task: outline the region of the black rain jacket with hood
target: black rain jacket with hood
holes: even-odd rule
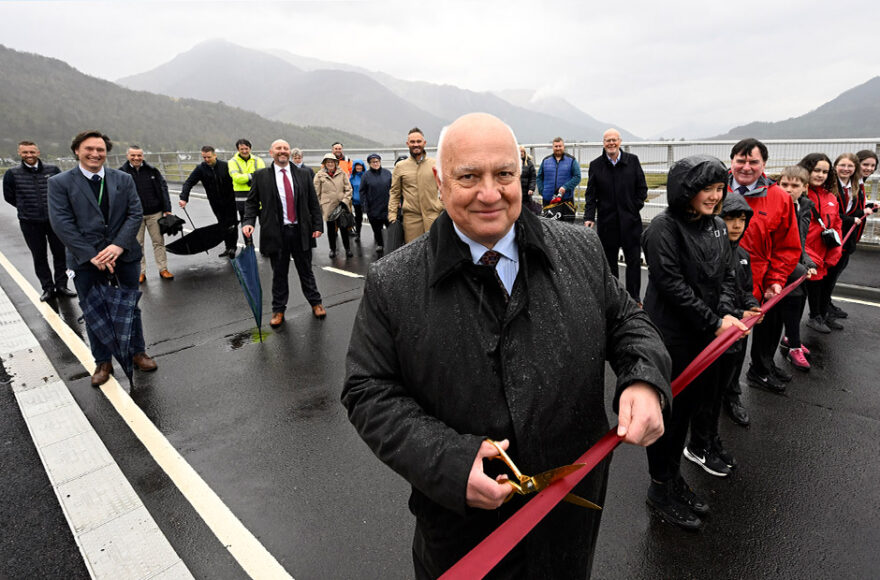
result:
[[[712,340],[723,316],[735,312],[735,279],[731,264],[731,248],[723,220],[715,215],[705,216],[694,214],[689,202],[704,188],[713,183],[727,183],[727,171],[721,160],[705,155],[697,155],[680,160],[669,170],[667,182],[668,208],[654,218],[642,236],[642,245],[649,271],[649,278],[644,307],[652,320],[659,328],[667,345],[680,344],[708,343]]]
[[[736,241],[730,241],[731,249],[731,268],[733,269],[736,283],[735,310],[732,314],[738,318],[742,318],[744,311],[761,306],[753,294],[753,283],[750,256],[746,250],[740,247],[739,242],[742,238],[742,234]],[[728,192],[723,202],[723,206],[720,215],[722,219],[730,215],[746,214],[746,223],[743,235],[748,228],[749,223],[753,215],[753,211],[743,196],[735,192]],[[738,341],[734,346],[742,346],[744,341]]]

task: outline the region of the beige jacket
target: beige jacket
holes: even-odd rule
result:
[[[315,191],[322,209],[323,218],[326,221],[332,211],[342,202],[346,203],[349,211],[352,211],[352,188],[349,178],[343,170],[337,169],[332,177],[323,168],[315,174],[314,181]]]
[[[443,210],[444,206],[439,198],[437,185],[433,172],[435,164],[435,159],[424,156],[420,162],[410,157],[398,163],[393,169],[388,208],[388,217],[389,221],[397,220],[397,213],[403,197],[403,211],[405,220],[417,218],[426,224],[424,231],[429,229],[430,225]]]

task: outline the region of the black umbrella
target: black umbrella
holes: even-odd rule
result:
[[[109,349],[122,367],[131,385],[133,372],[133,354],[130,347],[135,310],[141,294],[140,290],[119,288],[115,276],[112,280],[94,285],[87,294],[82,304],[83,317],[89,329],[105,347]]]
[[[196,229],[177,240],[166,245],[165,247],[168,252],[179,255],[189,255],[198,253],[203,251],[207,253],[208,250],[217,246],[223,241],[230,226],[225,226],[218,223]]]
[[[171,243],[166,245],[166,251],[179,255],[192,255],[203,251],[207,254],[208,250],[217,246],[223,241],[227,232],[231,226],[224,226],[218,223],[200,228],[196,228],[191,218],[185,208],[182,208],[194,230]]]

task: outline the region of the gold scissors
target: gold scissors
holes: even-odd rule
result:
[[[522,495],[539,492],[554,482],[584,467],[584,464],[573,464],[564,466],[547,471],[535,476],[527,476],[522,473],[503,449],[494,440],[488,439],[486,440],[498,450],[499,456],[513,473],[517,480],[516,482],[510,479],[506,480],[514,490],[510,494],[516,493]],[[601,510],[600,506],[590,501],[570,493],[563,497],[565,501],[590,509]]]

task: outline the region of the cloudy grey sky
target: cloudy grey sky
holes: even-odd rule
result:
[[[283,48],[296,54],[353,64],[406,79],[450,84],[477,91],[528,87],[563,97],[593,116],[645,137],[713,134],[750,121],[773,121],[804,114],[843,92],[880,74],[880,55],[876,41],[880,11],[865,0],[773,0],[732,2],[671,0],[631,0],[603,3],[583,1],[446,1],[442,2],[358,1],[276,1],[226,2],[217,0],[12,2],[0,0],[0,44],[61,59],[85,73],[111,80],[152,69],[205,40],[219,37],[255,49]]]

